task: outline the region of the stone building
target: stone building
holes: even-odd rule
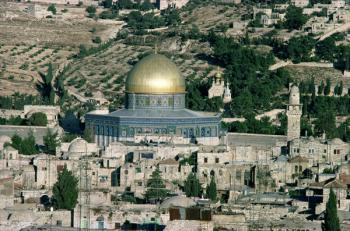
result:
[[[340,163],[338,164],[348,161],[349,148],[349,144],[337,138],[329,140],[325,139],[325,137],[321,138],[307,137],[301,137],[303,138],[298,138],[290,141],[289,146],[289,153],[291,157],[297,156],[301,156],[309,159],[312,164],[315,165],[318,163],[331,163],[335,164]]]
[[[309,0],[291,0],[291,4],[292,4],[297,7],[303,8],[308,6],[309,4]]]
[[[212,83],[212,85],[208,91],[208,98],[210,99],[214,97],[220,97],[222,98],[224,103],[228,103],[232,101],[231,95],[231,91],[229,87],[229,83],[226,84],[226,86],[225,86],[225,82],[222,76],[222,73],[218,71],[216,74]]]
[[[169,8],[181,8],[187,4],[189,0],[156,0],[156,4],[159,10],[163,10]]]
[[[300,124],[302,112],[302,106],[300,103],[300,97],[299,88],[295,85],[290,88],[290,90],[289,103],[287,107],[287,118],[288,122],[287,135],[287,140],[289,141],[300,137]]]
[[[225,83],[223,77],[222,79],[222,74],[219,72],[217,72],[212,83],[212,85],[208,92],[208,96],[209,98],[218,97],[222,97],[224,95],[225,87]]]
[[[125,108],[111,113],[96,111],[88,113],[85,117],[87,127],[91,128],[95,135],[95,141],[99,146],[104,147],[114,141],[130,141],[134,142],[136,136],[143,136],[146,140],[148,136],[152,136],[156,139],[151,142],[157,142],[160,138],[156,137],[180,137],[188,143],[197,143],[214,145],[219,143],[219,137],[221,136],[220,117],[220,113],[195,112],[185,108],[185,82],[176,65],[163,55],[153,54],[144,58],[136,64],[134,68],[130,71],[126,80],[126,97]]]

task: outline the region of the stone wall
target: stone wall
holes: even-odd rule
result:
[[[24,111],[20,110],[12,110],[4,109],[0,109],[0,118],[10,119],[12,117],[21,117],[23,119],[25,116]]]
[[[19,117],[23,119],[27,119],[31,117],[34,113],[40,112],[44,113],[47,117],[49,127],[50,126],[56,126],[58,123],[58,115],[60,112],[60,107],[58,106],[53,106],[33,105],[25,105],[23,110],[0,109],[0,118],[10,119],[12,117]]]

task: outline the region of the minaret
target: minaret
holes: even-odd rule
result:
[[[288,121],[287,134],[287,141],[291,141],[292,140],[300,137],[300,123],[302,112],[302,106],[300,103],[300,95],[298,86],[294,85],[293,85],[290,90],[289,103],[287,106],[287,113],[286,113]]]
[[[228,82],[225,88],[223,99],[224,104],[225,103],[228,103],[232,101],[231,92],[231,91],[229,87],[229,83]]]

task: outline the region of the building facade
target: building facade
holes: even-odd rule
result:
[[[142,141],[141,136],[145,140],[155,142],[167,140],[176,143],[197,143],[214,145],[219,143],[219,137],[221,132],[220,123],[220,113],[196,112],[185,108],[185,93],[186,95],[185,81],[181,75],[176,65],[163,55],[153,54],[144,58],[130,71],[126,81],[126,97],[125,108],[111,113],[99,110],[88,113],[85,118],[87,126],[94,132],[95,142],[100,146],[105,146],[114,141],[126,141],[137,142]],[[167,136],[170,139],[162,139]],[[147,139],[152,136],[152,140]]]

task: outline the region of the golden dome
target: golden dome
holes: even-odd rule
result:
[[[152,54],[145,57],[138,62],[129,73],[126,82],[126,92],[129,93],[159,94],[172,94],[185,93],[185,83],[184,79],[181,75],[176,65],[170,60],[166,57],[162,55],[158,54]]]

